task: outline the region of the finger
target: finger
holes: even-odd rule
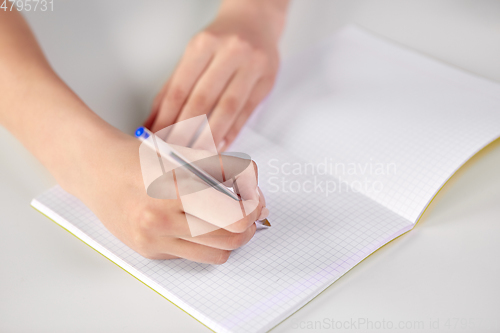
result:
[[[192,237],[182,238],[191,242],[215,248],[226,250],[233,250],[239,248],[248,243],[255,233],[256,229],[255,223],[251,223],[253,224],[242,233],[233,233],[228,231],[224,229],[219,229],[196,237]]]
[[[215,230],[207,227],[205,222],[216,227],[225,228],[233,232],[243,233],[258,217],[263,206],[257,187],[257,172],[255,163],[250,163],[250,161],[230,156],[223,156],[225,161],[222,165],[228,170],[227,175],[233,178],[226,181],[227,185],[234,187],[244,201],[237,201],[196,178],[194,178],[191,172],[184,168],[177,168],[174,173],[183,211],[187,213],[186,218],[189,225],[189,232],[193,236]],[[221,162],[218,155],[201,160],[210,162],[211,168],[206,168],[212,175],[217,168],[221,175]],[[201,157],[203,152],[185,147],[180,150],[191,158],[195,156]],[[173,228],[176,224],[170,223],[169,228],[162,226],[170,235],[179,231]],[[238,173],[234,173],[231,163],[237,165]],[[148,225],[148,229],[153,229],[156,225]],[[195,217],[204,222],[199,224]],[[247,166],[243,170],[242,166]],[[217,178],[222,180],[220,176]]]
[[[151,130],[152,125],[154,122],[158,114],[159,108],[153,108],[150,114],[146,120],[144,121],[143,126],[148,129]]]
[[[261,220],[265,219],[269,216],[269,212],[270,213],[268,208],[264,207],[263,207],[261,211],[261,213],[258,219],[258,220],[262,221]]]
[[[237,118],[228,131],[224,139],[224,146],[218,151],[225,151],[232,143],[234,141],[252,113],[259,104],[267,95],[270,91],[272,87],[274,80],[267,78],[259,80],[254,89],[251,93],[245,105],[240,113],[239,113]]]
[[[169,259],[173,256],[183,258],[201,263],[212,264],[222,264],[226,262],[230,255],[231,251],[227,250],[219,249],[181,239],[172,239],[158,238],[153,247],[155,254],[151,255],[156,259]]]
[[[175,200],[166,201],[165,204],[152,209],[145,210],[139,218],[137,235],[154,235],[155,237],[186,238],[190,238],[209,233],[223,227],[219,222],[228,220],[225,226],[237,222],[237,225],[231,227],[231,232],[244,233],[259,216],[257,211],[255,211],[243,221],[243,215],[240,206],[240,202],[234,200],[211,188],[209,190],[214,191],[221,195],[212,202],[220,207],[216,209],[213,205],[204,205],[198,201],[200,199],[198,195],[194,199],[187,196],[182,200],[189,212],[195,210],[195,214],[184,212],[179,200]],[[223,199],[228,199],[232,201],[221,203],[225,206],[219,206],[221,201],[226,201]],[[208,194],[204,199],[207,201],[206,197],[213,198],[213,194]],[[245,202],[246,207],[249,207],[249,202]],[[147,244],[151,241],[145,241],[141,243]],[[207,217],[208,221],[203,219]]]
[[[259,186],[258,189],[258,190],[261,197],[263,201],[263,207],[266,207],[266,202],[265,197],[263,193],[260,188]]]
[[[165,260],[176,259],[180,259],[180,257],[168,254],[162,253],[156,253],[151,255],[145,254],[140,254],[143,256],[149,259],[156,260]]]
[[[236,72],[238,68],[246,59],[246,49],[237,43],[226,48],[216,54],[213,60],[196,84],[176,122],[191,118],[200,115],[209,113],[231,78]]]
[[[259,200],[260,194],[258,190],[258,172],[256,162],[252,161],[247,167],[232,178],[224,183],[228,186],[233,187],[242,200]]]
[[[153,101],[151,112],[149,116],[145,122],[144,122],[143,126],[149,129],[151,129],[151,127],[156,118],[157,114],[158,114],[161,103],[165,96],[169,86],[170,78],[163,86]]]
[[[206,43],[205,47],[188,45],[185,53],[182,58],[180,63],[173,76],[165,97],[161,102],[158,114],[152,126],[152,131],[155,132],[168,126],[173,124],[197,81],[200,77],[211,61],[215,50],[215,43]]]
[[[197,141],[192,147],[204,150],[206,148],[202,146],[204,142],[209,142],[212,140],[207,140],[207,136],[211,136],[217,148],[235,121],[239,113],[245,104],[254,86],[259,79],[260,73],[257,66],[252,66],[246,66],[237,71],[227,87],[218,101],[209,119],[209,126],[202,132]]]
[[[217,228],[223,228],[231,232],[240,233],[244,232],[254,222],[259,218],[262,207],[262,202],[260,198],[242,201],[238,201],[218,191],[211,187],[208,187],[201,191],[194,192],[190,194],[182,196],[182,204],[187,216],[192,237],[215,230]],[[198,219],[209,224],[215,226],[211,229],[206,227],[202,222],[200,225]]]
[[[240,201],[240,202],[244,207],[245,212],[247,215],[242,219],[224,227],[224,229],[233,233],[241,233],[251,227],[254,222],[258,220],[261,215],[263,207],[263,202],[259,196],[259,200],[257,204],[258,205],[254,205],[250,206],[246,204],[254,200]]]

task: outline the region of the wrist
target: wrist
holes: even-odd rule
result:
[[[217,18],[233,21],[237,25],[243,24],[247,26],[253,27],[253,30],[258,30],[264,28],[266,29],[266,33],[277,43],[282,33],[285,24],[286,12],[289,0],[224,0],[222,3],[218,13]]]
[[[68,142],[61,147],[60,157],[64,160],[62,165],[53,166],[52,170],[59,184],[68,192],[82,199],[93,193],[101,185],[103,180],[108,179],[115,173],[119,172],[124,173],[128,162],[121,163],[120,160],[125,152],[131,150],[134,145],[140,143],[132,137],[111,126],[99,117],[96,121],[89,121],[86,126],[82,126],[72,134],[68,134],[72,138],[68,138]],[[117,165],[122,167],[116,169]],[[67,158],[62,158],[63,154]]]

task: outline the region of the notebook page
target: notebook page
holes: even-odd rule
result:
[[[272,229],[260,230],[248,244],[232,253],[227,263],[217,266],[196,263],[181,259],[166,261],[145,259],[123,244],[104,228],[100,221],[81,202],[58,187],[52,188],[35,199],[33,205],[45,214],[61,224],[95,248],[179,306],[210,328],[218,332],[263,332],[269,330],[301,307],[368,255],[384,244],[413,227],[410,222],[370,199],[346,189],[332,193],[278,192],[269,193],[268,178],[273,177],[274,169],[263,162],[275,157],[293,163],[302,161],[249,130],[245,130],[236,143],[238,150],[248,152],[259,164],[260,180],[271,214]],[[302,175],[288,175],[286,181],[301,183],[308,181],[310,177]],[[330,186],[336,182],[331,176],[318,176],[317,182],[329,182]]]
[[[451,175],[475,153],[500,135],[500,85],[466,73],[374,36],[358,28],[352,27],[345,29],[320,45],[287,62],[283,66],[274,90],[261,110],[250,121],[251,128],[282,147],[336,176],[339,180],[347,182],[366,195],[411,221],[416,222],[426,206]],[[273,161],[273,165],[281,166],[283,161]]]

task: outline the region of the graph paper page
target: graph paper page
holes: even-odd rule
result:
[[[251,120],[250,127],[280,146],[316,165],[326,166],[339,180],[352,184],[363,193],[411,221],[415,222],[435,194],[457,169],[478,151],[500,135],[500,84],[477,77],[376,37],[356,27],[348,27],[316,47],[284,63],[273,92],[259,112]]]
[[[279,192],[267,194],[266,198],[271,214],[272,228],[257,231],[254,237],[247,245],[233,252],[225,264],[217,266],[196,263],[185,260],[162,261],[145,259],[116,239],[82,203],[56,186],[35,199],[32,205],[85,241],[209,327],[218,332],[262,332],[267,331],[297,310],[364,258],[385,243],[411,228],[412,224],[408,221],[363,195],[349,191],[345,185],[342,192],[332,193]],[[275,147],[260,136],[247,129],[238,144],[242,151],[250,152],[257,163],[278,157],[291,163],[300,162],[299,158],[289,155],[282,149]],[[266,186],[268,177],[273,177],[274,170],[265,163],[260,163],[259,170],[264,192],[271,190]],[[307,175],[289,175],[287,181],[302,183],[311,179]],[[336,182],[331,176],[317,177],[317,182],[329,182],[331,187]]]

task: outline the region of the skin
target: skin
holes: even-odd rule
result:
[[[207,114],[215,143],[219,150],[223,151],[232,143],[255,108],[270,91],[274,83],[279,64],[278,43],[284,24],[288,0],[224,0],[215,21],[195,36],[187,46],[184,54],[173,74],[164,86],[154,101],[151,114],[144,125],[155,132],[175,123],[198,115]]]
[[[255,163],[249,164],[247,171],[236,177],[244,204],[253,208],[242,219],[206,234],[194,237],[190,236],[186,216],[195,216],[203,223],[207,223],[204,219],[215,221],[220,217],[205,208],[211,199],[216,207],[233,204],[226,198],[211,194],[186,210],[180,199],[156,199],[147,195],[143,182],[138,151],[140,142],[108,124],[91,110],[55,73],[46,60],[28,26],[18,12],[0,11],[0,88],[2,95],[0,102],[0,124],[12,133],[52,174],[63,189],[82,200],[114,235],[143,256],[152,259],[184,258],[202,263],[221,264],[227,261],[231,252],[247,243],[254,235],[256,228],[254,221],[267,217],[264,198],[257,186]],[[202,104],[204,113],[214,108],[210,121],[218,144],[225,138],[228,143],[232,141],[252,110],[270,89],[276,73],[277,63],[276,43],[282,26],[283,19],[274,21],[273,13],[284,12],[285,1],[255,1],[252,8],[249,1],[235,2],[229,0],[224,2],[214,23],[193,39],[176,71],[157,98],[148,124],[157,129],[198,114]],[[233,51],[237,56],[229,67],[222,66]],[[194,51],[199,50],[202,60],[198,59]],[[225,212],[219,208],[218,213]]]

